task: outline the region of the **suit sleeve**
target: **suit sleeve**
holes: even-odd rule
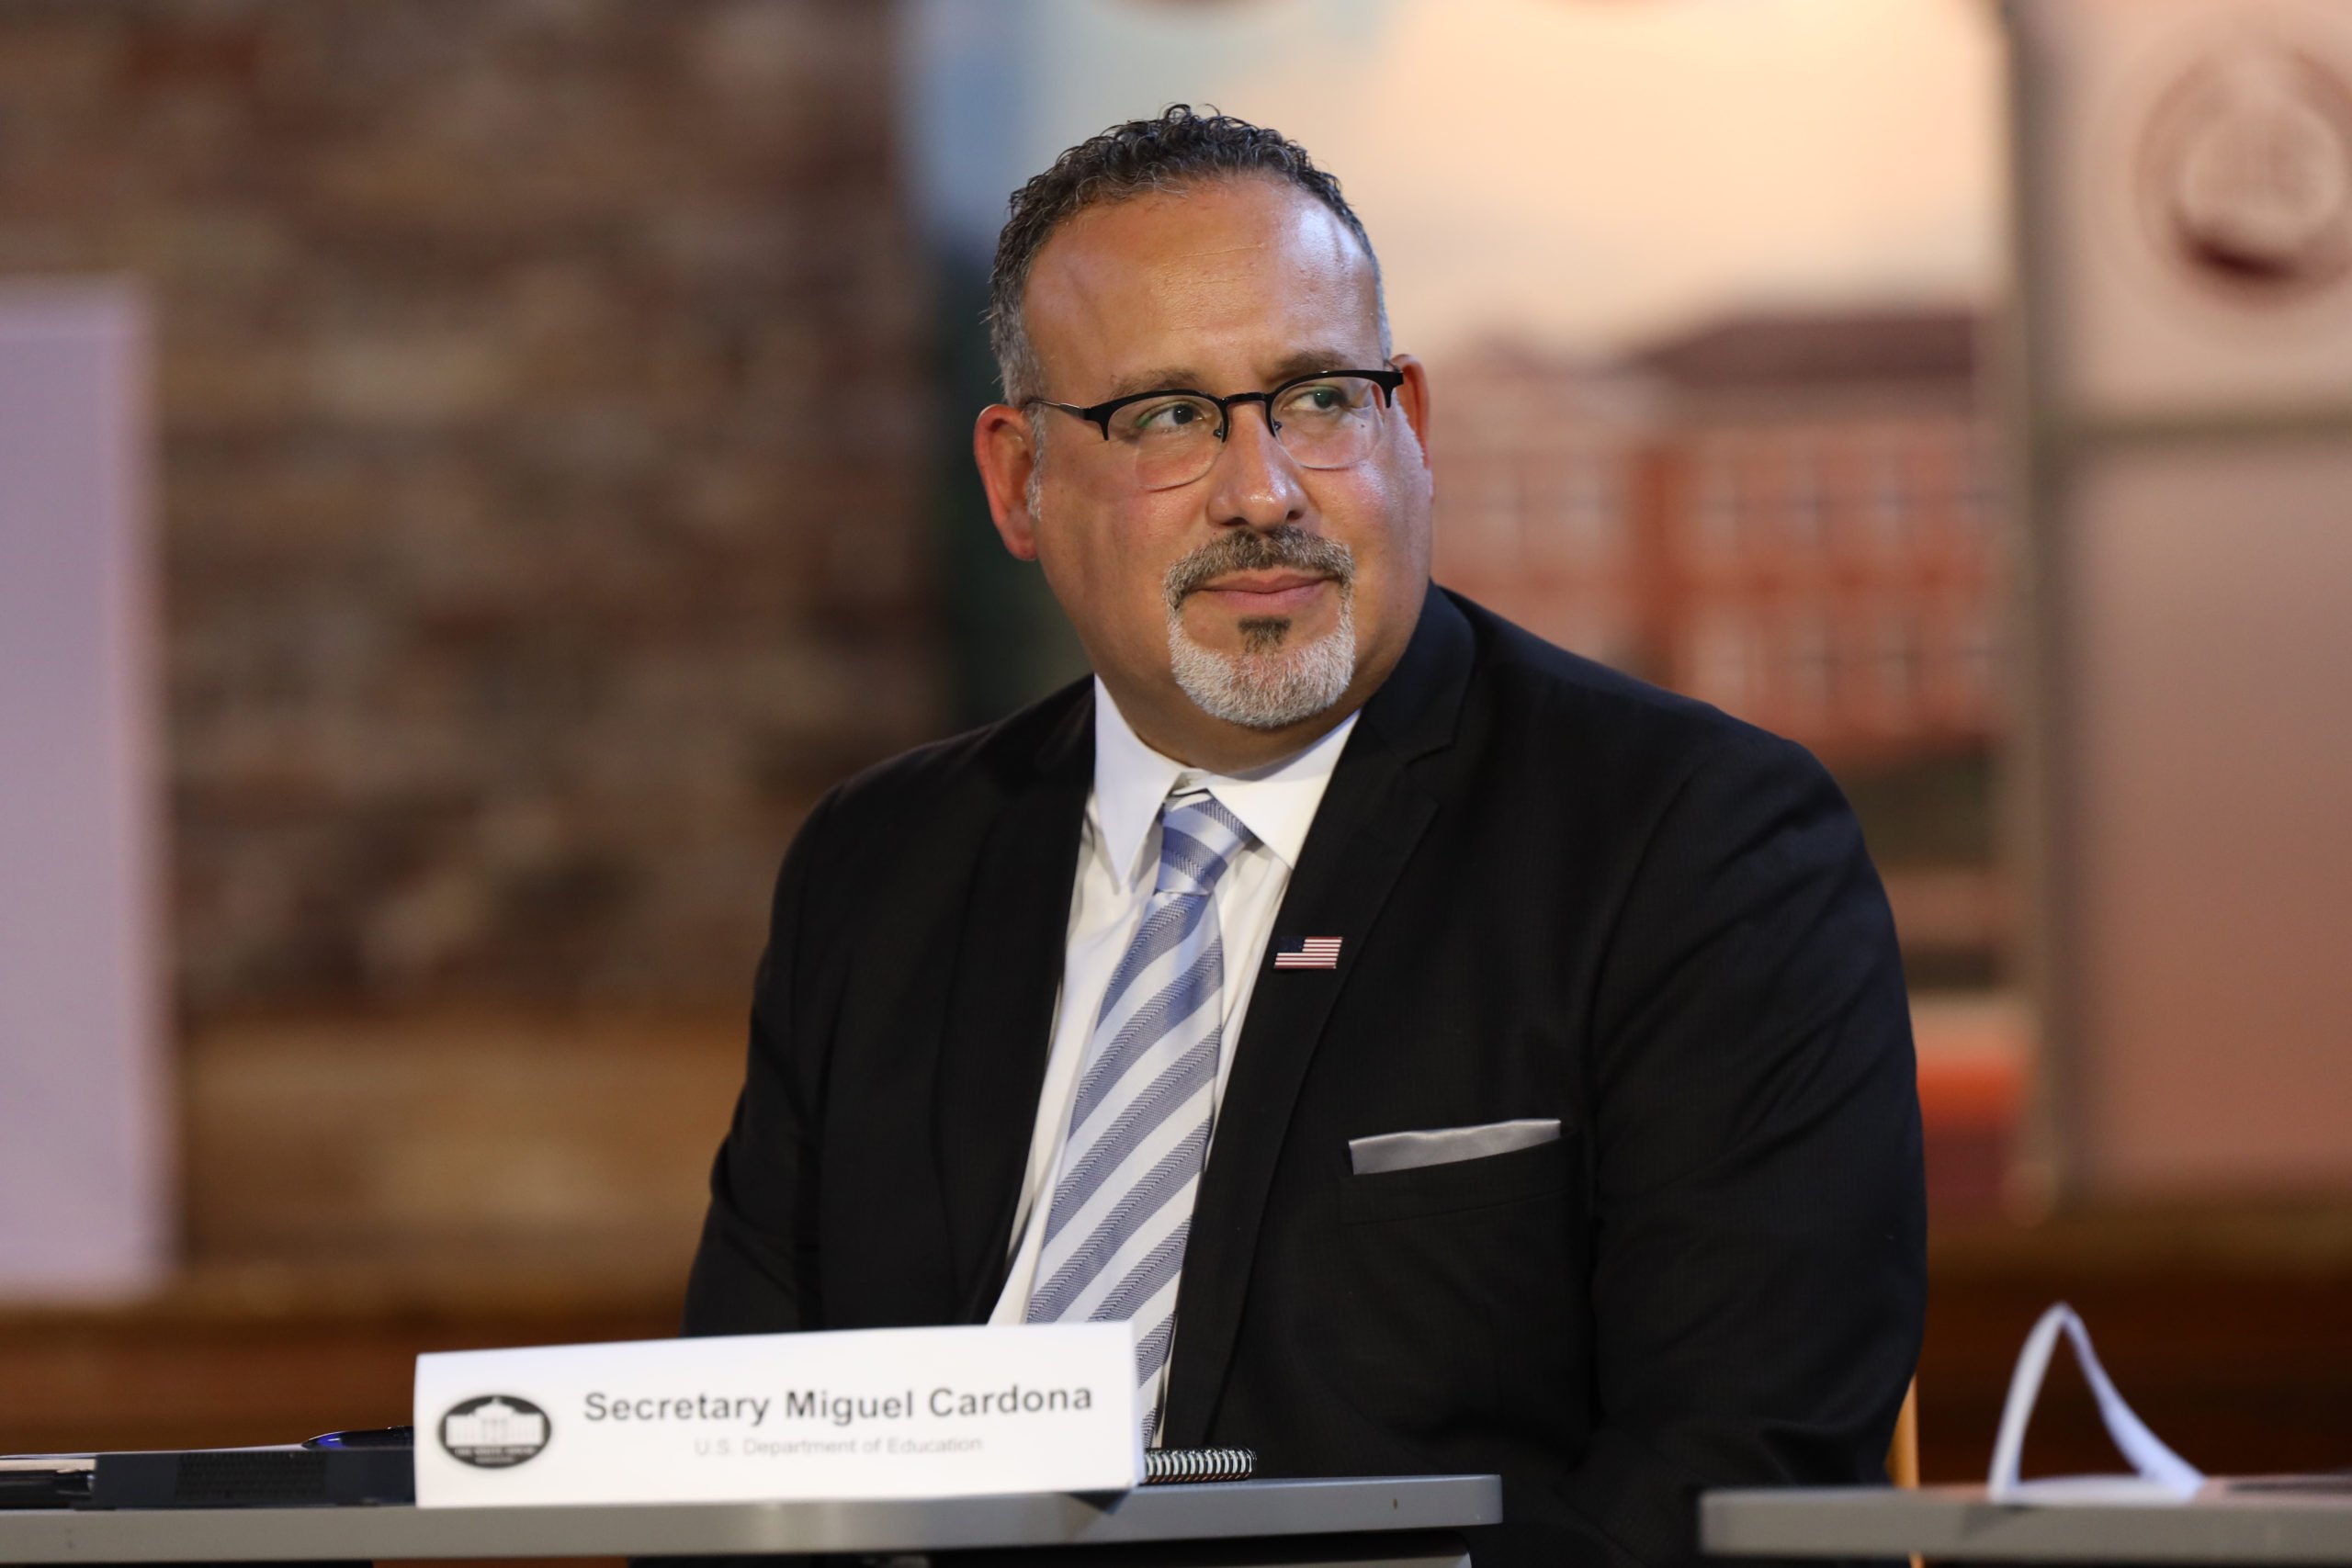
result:
[[[1913,1043],[1892,918],[1850,810],[1827,774],[1801,749],[1757,733],[1692,770],[1662,812],[1628,890],[1600,978],[1591,1063],[1594,1364],[1602,1424],[1555,1500],[1571,1534],[1606,1561],[1657,1563],[1696,1558],[1696,1494],[1711,1486],[1855,1483],[1883,1480],[1883,1457],[1920,1342],[1925,1303],[1925,1201]]]
[[[689,1279],[682,1331],[688,1336],[778,1332],[820,1327],[816,1211],[820,1140],[815,1112],[821,1086],[821,1055],[797,1027],[801,976],[808,971],[808,885],[831,820],[831,796],[812,811],[785,858],[773,897],[769,937],[757,971],[744,1086],[710,1176],[711,1199]]]

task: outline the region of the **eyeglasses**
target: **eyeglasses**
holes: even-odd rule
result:
[[[1136,483],[1147,491],[1174,488],[1203,479],[1216,464],[1237,404],[1262,403],[1271,434],[1294,461],[1307,468],[1329,469],[1349,467],[1369,455],[1382,418],[1406,376],[1398,369],[1331,370],[1286,381],[1271,390],[1220,397],[1186,388],[1141,392],[1084,408],[1038,398],[1028,400],[1096,423],[1106,441],[1132,450]]]

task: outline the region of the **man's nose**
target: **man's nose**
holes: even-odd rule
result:
[[[1211,472],[1210,513],[1212,520],[1265,529],[1303,521],[1312,508],[1301,481],[1298,467],[1277,440],[1270,424],[1271,412],[1263,403],[1238,404],[1229,409],[1223,447]]]

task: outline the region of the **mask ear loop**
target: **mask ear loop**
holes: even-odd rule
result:
[[[2109,1436],[2143,1483],[2164,1495],[2185,1500],[2201,1488],[2205,1477],[2163,1443],[2122,1400],[2098,1361],[2084,1324],[2072,1308],[2063,1303],[2049,1307],[2030,1334],[2021,1351],[2007,1394],[1987,1484],[1988,1502],[2029,1501],[2050,1483],[2021,1483],[2018,1473],[2024,1438],[2060,1332],[2069,1337]]]

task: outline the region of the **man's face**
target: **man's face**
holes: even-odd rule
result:
[[[1270,434],[1264,404],[1238,405],[1207,472],[1185,484],[1146,489],[1133,446],[1066,412],[1037,407],[1047,451],[1030,486],[1025,436],[999,413],[992,467],[989,416],[983,415],[981,450],[1002,533],[1016,555],[1036,558],[1106,683],[1137,728],[1212,732],[1220,725],[1275,733],[1313,720],[1298,705],[1341,714],[1361,703],[1393,667],[1415,625],[1428,578],[1430,488],[1419,434],[1423,392],[1418,366],[1400,360],[1409,378],[1390,407],[1372,391],[1371,439],[1363,457],[1340,468],[1306,467]],[[1345,227],[1314,198],[1273,179],[1205,180],[1181,193],[1148,195],[1083,210],[1055,233],[1035,259],[1025,295],[1025,321],[1052,400],[1086,407],[1136,392],[1181,386],[1220,395],[1261,391],[1314,371],[1383,367],[1374,269]],[[1239,676],[1241,708],[1227,711],[1199,682]]]

